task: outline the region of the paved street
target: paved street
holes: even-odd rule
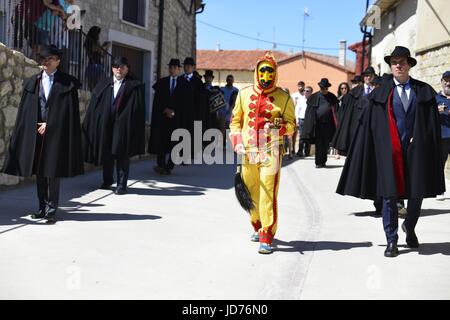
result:
[[[36,192],[33,184],[0,193],[0,299],[7,299],[450,299],[450,191],[443,203],[430,198],[424,201],[422,218],[418,222],[417,232],[421,246],[417,251],[405,247],[405,236],[401,231],[399,240],[400,254],[397,258],[384,258],[385,241],[381,219],[372,215],[372,202],[340,196],[334,193],[344,161],[329,157],[327,169],[315,169],[313,157],[284,161],[279,196],[279,230],[276,236],[276,252],[268,256],[257,254],[258,244],[249,241],[251,230],[247,214],[241,210],[234,196],[233,184],[234,166],[190,165],[176,168],[171,176],[161,177],[152,172],[153,160],[132,163],[129,194],[120,197],[108,191],[95,189],[101,182],[101,171],[94,171],[80,177],[62,181],[60,220],[55,226],[32,220],[26,215],[36,209]]]

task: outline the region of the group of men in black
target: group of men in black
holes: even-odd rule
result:
[[[130,76],[128,60],[124,57],[116,57],[112,64],[113,76],[98,83],[93,92],[83,124],[80,123],[80,117],[78,91],[80,84],[77,79],[58,70],[62,57],[60,50],[54,44],[43,48],[40,54],[40,60],[43,70],[30,78],[24,81],[22,98],[19,107],[15,125],[2,171],[7,174],[26,177],[36,175],[39,210],[30,217],[34,219],[44,219],[49,223],[55,223],[59,200],[60,178],[77,176],[84,173],[84,162],[103,166],[103,183],[100,188],[110,189],[114,181],[114,164],[116,164],[117,186],[115,193],[119,195],[126,193],[130,162],[129,158],[145,152],[145,112],[144,85]]]
[[[337,193],[365,199],[371,199],[382,216],[387,245],[384,255],[388,257],[396,257],[398,253],[398,201],[408,200],[406,218],[401,227],[406,234],[406,244],[411,248],[419,248],[419,242],[415,232],[415,228],[419,218],[423,199],[443,194],[445,187],[442,152],[440,118],[436,100],[437,94],[429,84],[412,78],[408,72],[418,62],[411,56],[408,48],[397,46],[390,55],[384,57],[385,62],[389,65],[392,73],[383,75],[375,87],[370,87],[368,81],[355,87],[345,95],[339,108],[337,98],[326,90],[330,85],[327,79],[322,79],[319,85],[322,90],[308,99],[302,138],[316,143],[316,167],[324,167],[327,156],[326,152],[330,145],[347,157],[337,189]],[[374,68],[368,67],[363,74],[365,79],[373,78],[375,74]]]
[[[55,222],[59,200],[60,178],[77,176],[84,173],[84,162],[103,167],[103,182],[99,187],[110,191],[115,180],[118,184],[113,193],[120,195],[126,194],[130,165],[130,158],[145,153],[145,93],[144,84],[131,76],[128,60],[124,57],[116,57],[112,64],[112,76],[97,83],[94,89],[82,125],[80,119],[78,91],[80,84],[77,79],[57,69],[63,56],[56,45],[45,46],[39,55],[43,71],[24,81],[22,98],[19,106],[15,127],[12,134],[2,172],[12,175],[27,177],[36,175],[39,209],[31,218],[36,219],[44,219],[51,224]],[[216,121],[216,113],[209,110],[208,103],[211,92],[194,70],[195,63],[193,58],[189,57],[184,60],[184,74],[180,75],[181,64],[179,59],[172,59],[168,65],[170,75],[157,81],[153,87],[155,93],[152,113],[151,134],[146,151],[157,155],[157,165],[153,168],[158,174],[168,175],[175,166],[170,154],[174,144],[171,140],[172,131],[179,128],[186,129],[193,138],[194,121],[200,121],[203,131],[214,126]]]
[[[445,187],[442,158],[440,123],[435,91],[430,85],[410,77],[409,70],[417,64],[407,48],[398,46],[385,59],[393,74],[384,76],[378,87],[370,91],[363,85],[355,88],[343,98],[340,113],[336,111],[339,100],[327,90],[331,85],[325,77],[319,83],[321,90],[308,98],[302,138],[316,142],[316,167],[325,167],[329,142],[347,157],[337,189],[337,193],[377,201],[380,205],[387,242],[385,257],[398,256],[398,199],[408,199],[408,213],[402,226],[408,247],[416,248],[420,245],[415,230],[423,199],[443,194]],[[128,60],[117,56],[112,65],[113,76],[98,83],[94,90],[82,126],[80,122],[78,94],[80,84],[77,79],[58,70],[62,54],[54,45],[42,49],[40,60],[43,70],[23,83],[23,93],[3,170],[7,174],[27,177],[36,175],[39,210],[31,218],[55,222],[59,199],[59,178],[83,174],[83,161],[103,166],[103,183],[100,188],[111,189],[115,163],[117,186],[114,193],[121,195],[127,193],[127,182],[131,157],[145,152],[145,108],[144,85],[130,76]],[[179,59],[172,59],[168,65],[169,76],[158,80],[153,87],[155,91],[152,116],[151,136],[148,147],[148,152],[157,154],[157,163],[154,170],[160,174],[169,174],[174,167],[170,154],[173,146],[171,139],[172,132],[179,127],[192,133],[194,121],[201,121],[204,130],[215,125],[216,114],[209,109],[210,86],[204,84],[194,73],[195,61],[188,57],[184,61],[184,74],[179,76],[181,65]],[[338,124],[337,135],[332,139]]]

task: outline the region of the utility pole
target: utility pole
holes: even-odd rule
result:
[[[303,28],[302,45],[302,57],[304,54],[305,38],[305,29],[306,21],[306,17],[309,17],[308,9],[306,8],[304,9],[303,20]]]

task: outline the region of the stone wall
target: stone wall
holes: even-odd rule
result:
[[[22,53],[9,49],[0,42],[0,168],[2,167],[5,158],[10,136],[14,127],[19,104],[21,97],[23,80],[39,72],[40,68],[35,61],[27,58]],[[0,174],[0,186],[8,186],[17,184],[27,179]],[[87,105],[90,99],[91,93],[79,90],[80,112],[83,118]]]
[[[450,70],[450,44],[442,47],[415,54],[418,62],[416,69],[417,78],[432,85],[436,91],[442,90],[441,83],[440,81],[443,73],[446,71]]]
[[[165,1],[164,26],[163,31],[163,42],[161,66],[161,76],[167,76],[168,74],[167,64],[171,58],[179,58],[182,62],[187,57],[196,57],[196,33],[195,14],[194,12],[190,13],[190,0],[173,0],[169,1]]]
[[[450,71],[450,45],[446,45],[434,49],[428,50],[424,52],[417,53],[416,57],[418,61],[417,68],[416,72],[417,78],[432,85],[434,89],[438,92],[442,90],[441,81],[442,74],[446,71]],[[450,159],[446,163],[446,177],[450,180]]]

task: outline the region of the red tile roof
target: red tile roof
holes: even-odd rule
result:
[[[266,50],[197,50],[197,69],[206,70],[204,69],[219,70],[254,71],[256,61],[264,54]],[[345,67],[338,64],[338,56],[333,56],[310,52],[305,52],[306,57],[319,61],[347,72],[355,73],[355,63],[351,61],[347,61]],[[276,59],[279,64],[290,62],[301,57],[301,52],[293,55],[280,51],[274,51],[273,53]]]
[[[253,71],[255,67],[255,63],[263,56],[266,50],[219,50],[221,51],[213,50],[197,50],[197,69],[206,70],[204,69],[219,70]],[[272,51],[277,61],[289,57],[289,54],[279,51]]]
[[[339,58],[336,56],[334,56],[322,54],[310,52],[305,52],[305,57],[319,61],[347,72],[355,73],[355,63],[347,60],[346,63],[345,67],[339,64]],[[294,60],[299,59],[302,55],[302,53],[299,53],[292,55],[278,61],[278,64],[282,64],[294,61]]]

